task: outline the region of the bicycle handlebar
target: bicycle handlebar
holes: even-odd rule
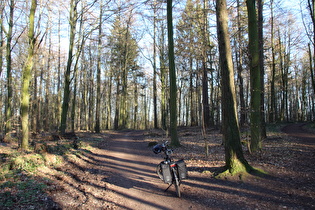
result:
[[[155,145],[152,150],[154,150],[152,151],[156,154],[163,152],[162,151],[165,153],[166,157],[166,159],[169,159],[169,157],[173,152],[173,150],[168,148],[167,145],[168,145],[168,141],[163,142],[165,143]]]

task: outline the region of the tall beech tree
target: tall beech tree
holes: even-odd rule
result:
[[[167,101],[168,95],[169,95],[167,91],[168,87],[168,83],[167,74],[169,69],[167,67],[167,57],[165,35],[165,26],[163,22],[161,22],[160,27],[161,28],[159,36],[159,44],[160,48],[159,50],[160,70],[160,74],[161,90],[161,94],[160,98],[161,102],[161,125],[162,129],[167,130],[167,125],[168,125],[167,121],[168,117],[168,105]]]
[[[244,40],[244,32],[242,29],[243,26],[242,21],[242,12],[241,14],[242,5],[239,0],[237,0],[237,20],[236,18],[237,24],[237,36],[234,38],[236,39],[235,44],[236,48],[235,52],[236,66],[237,72],[238,84],[239,90],[238,90],[240,105],[239,103],[240,117],[240,125],[241,127],[245,125],[247,116],[246,109],[245,95],[244,86],[244,79],[242,75],[242,73],[244,69],[243,65],[244,61],[243,62],[244,56],[244,51],[245,51],[243,46]]]
[[[262,147],[261,142],[262,139],[261,134],[262,136],[261,128],[262,130],[261,121],[261,82],[260,78],[261,78],[259,55],[259,45],[258,28],[258,24],[256,10],[256,0],[246,0],[247,9],[248,15],[248,24],[249,46],[250,68],[250,80],[251,96],[250,101],[251,99],[250,112],[250,125],[251,133],[250,148],[251,152],[254,152]]]
[[[77,5],[79,0],[71,0],[70,5],[70,15],[69,19],[70,29],[70,34],[69,45],[68,58],[66,70],[64,77],[64,91],[62,107],[60,130],[61,133],[65,133],[67,126],[67,118],[69,106],[70,96],[70,91],[71,75],[71,71],[73,60],[73,54],[75,37],[77,21],[78,19]]]
[[[259,0],[257,1],[258,7],[258,27],[259,53],[260,78],[261,92],[260,90],[261,96],[261,103],[260,107],[261,119],[260,117],[261,123],[261,140],[266,138],[267,137],[266,130],[265,113],[264,102],[265,104],[264,95],[265,91],[264,90],[264,76],[265,72],[264,67],[264,43],[263,36],[264,38],[263,29],[263,21],[264,23],[263,14],[263,8],[264,4],[263,0]]]
[[[274,23],[274,12],[273,5],[274,1],[272,0],[270,2],[270,12],[271,16],[270,21],[270,30],[271,35],[270,39],[271,51],[271,78],[269,84],[270,82],[270,103],[269,118],[269,122],[273,123],[274,122],[276,121],[277,112],[276,93],[275,87],[276,79],[276,64],[275,41],[274,34],[275,30]]]
[[[175,62],[174,49],[173,28],[172,6],[172,0],[167,0],[167,21],[168,37],[169,67],[170,90],[170,128],[169,130],[171,138],[171,144],[174,146],[179,146],[180,144],[178,137],[177,130],[177,94],[176,75]]]
[[[222,106],[222,128],[224,141],[225,153],[225,165],[224,170],[228,173],[235,174],[245,172],[249,172],[253,171],[253,169],[244,157],[241,144],[239,127],[237,114],[236,101],[236,97],[234,79],[234,74],[232,58],[232,54],[230,44],[230,39],[228,31],[228,15],[226,7],[226,0],[216,0],[217,31],[219,47],[220,65],[221,76]]]
[[[309,36],[309,38],[312,44],[313,52],[313,57],[311,51],[309,51],[310,55],[310,66],[311,80],[314,93],[315,93],[315,81],[314,77],[315,67],[315,55],[314,57],[315,51],[315,0],[308,0],[307,2],[310,15],[312,24],[312,30]],[[313,62],[313,66],[312,64]]]
[[[6,40],[6,60],[7,80],[7,99],[5,109],[5,133],[7,133],[11,132],[12,128],[12,102],[13,98],[12,81],[12,42],[14,18],[14,14],[15,2],[14,0],[10,0],[9,7],[9,8],[8,29],[9,30],[5,31],[7,39]]]
[[[3,15],[4,11],[4,1],[1,1],[0,4],[0,77],[2,73],[3,68],[2,70],[3,64],[3,52],[4,42],[3,38],[4,40],[3,33],[3,21],[4,13]]]
[[[99,24],[98,37],[97,64],[97,84],[96,103],[95,124],[95,129],[94,129],[96,133],[100,133],[101,128],[100,127],[101,122],[100,121],[101,107],[100,109],[101,103],[100,105],[101,101],[101,55],[102,37],[102,26],[103,20],[102,22],[103,14],[103,3],[101,0],[100,5]]]
[[[29,108],[30,96],[29,89],[31,77],[31,73],[33,66],[33,62],[35,43],[36,40],[34,35],[34,31],[35,13],[37,5],[37,0],[32,0],[31,5],[29,18],[29,22],[28,41],[29,43],[27,59],[26,60],[23,69],[22,85],[21,100],[21,113],[22,133],[21,148],[24,149],[28,149],[29,137]]]

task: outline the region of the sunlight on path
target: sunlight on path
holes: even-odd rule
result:
[[[177,198],[174,189],[170,188],[168,192],[163,191],[168,187],[158,177],[155,172],[156,164],[162,160],[161,156],[156,156],[152,153],[151,149],[147,147],[146,143],[135,137],[133,133],[129,132],[123,136],[118,136],[113,139],[110,144],[110,149],[105,153],[107,154],[102,161],[105,167],[113,173],[111,177],[107,180],[110,184],[108,184],[108,190],[111,191],[109,199],[115,199],[110,201],[115,203],[122,208],[131,209],[191,209],[194,205],[195,209],[205,209],[205,207],[191,202],[182,198]]]

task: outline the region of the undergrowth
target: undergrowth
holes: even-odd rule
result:
[[[52,142],[40,142],[35,146],[31,146],[29,151],[23,152],[18,150],[16,144],[11,143],[6,143],[0,144],[0,209],[27,209],[38,206],[40,204],[47,203],[47,196],[45,196],[45,190],[50,182],[49,180],[45,180],[37,175],[37,169],[40,167],[51,167],[49,168],[59,167],[67,157],[80,152],[80,149],[90,149],[88,144],[79,142],[79,144],[74,145],[72,140],[62,140],[64,141]]]
[[[42,183],[38,183],[36,180],[32,179],[25,179],[27,180],[19,181],[8,181],[1,184],[0,185],[0,208],[3,209],[7,209],[18,208],[23,209],[26,207],[30,208],[29,207],[37,203],[43,202],[43,196],[42,196],[47,186],[46,185]]]

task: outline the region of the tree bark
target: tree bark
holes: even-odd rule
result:
[[[2,73],[3,61],[3,50],[4,44],[3,29],[4,25],[3,27],[3,21],[4,13],[3,15],[4,9],[4,1],[1,1],[0,4],[0,77]]]
[[[67,118],[69,106],[70,96],[71,70],[73,59],[73,53],[75,34],[77,18],[77,0],[71,0],[70,5],[70,17],[69,21],[70,25],[70,34],[69,45],[68,58],[66,70],[64,77],[64,91],[62,107],[61,120],[60,131],[61,133],[65,133],[67,126]]]
[[[258,29],[258,25],[256,11],[256,0],[246,0],[247,9],[248,13],[248,25],[249,43],[250,65],[250,76],[251,98],[251,103],[250,122],[251,134],[250,149],[251,153],[261,149],[261,117],[261,87],[259,57],[259,46]]]
[[[165,50],[165,34],[164,25],[161,26],[160,43],[160,69],[161,93],[161,125],[162,129],[167,130],[167,119],[168,115],[167,110],[167,101],[166,103],[167,93],[166,91],[167,87],[167,72]]]
[[[101,94],[101,56],[102,38],[102,21],[103,11],[102,2],[100,6],[99,25],[98,44],[97,66],[97,83],[96,104],[95,123],[95,131],[96,133],[100,133],[101,128],[100,127],[100,116],[101,110],[100,112]]]
[[[203,114],[202,118],[202,122],[204,133],[206,129],[210,127],[210,113],[209,100],[209,96],[208,91],[209,93],[208,82],[208,66],[207,68],[208,56],[209,45],[208,38],[208,29],[207,24],[208,26],[206,7],[207,7],[206,0],[204,0],[203,3],[203,7],[202,28],[202,32],[203,48],[202,52],[203,56],[202,67],[202,114]]]
[[[271,0],[270,4],[271,16],[271,51],[272,55],[271,68],[270,90],[270,105],[269,118],[269,122],[273,123],[276,119],[276,103],[275,88],[275,84],[276,66],[275,50],[274,35],[274,26],[273,7],[273,0]]]
[[[156,82],[157,74],[156,55],[157,57],[156,48],[156,41],[157,25],[156,27],[157,21],[157,7],[156,9],[157,5],[156,0],[154,0],[153,7],[154,13],[153,28],[154,26],[153,33],[153,101],[154,123],[154,128],[156,129],[158,128],[158,124],[157,107],[157,86]]]
[[[169,68],[170,90],[170,126],[171,144],[174,146],[179,146],[180,144],[177,133],[177,93],[176,78],[176,74],[174,52],[173,30],[172,11],[172,0],[167,0],[167,15],[168,41],[169,63]]]
[[[242,75],[243,69],[243,48],[241,45],[244,41],[242,38],[242,29],[243,25],[241,25],[240,0],[237,0],[237,20],[238,34],[236,38],[237,40],[235,41],[237,48],[237,50],[235,50],[236,63],[237,67],[237,74],[239,90],[240,110],[240,125],[241,127],[245,125],[246,121],[246,109],[244,93],[244,80]]]
[[[267,138],[266,131],[265,113],[264,100],[264,92],[265,94],[264,87],[264,73],[265,75],[264,66],[264,48],[263,29],[263,2],[262,0],[258,0],[258,28],[259,52],[259,56],[260,76],[261,96],[261,102],[260,106],[261,112],[261,140]]]
[[[311,41],[313,45],[313,51],[315,55],[315,0],[308,0],[308,5],[312,22],[313,28],[313,36]],[[313,60],[309,62],[314,64],[310,66],[311,80],[314,93],[315,95],[315,85],[314,74],[315,58],[314,54],[313,57],[311,52],[310,50],[310,59],[312,59]]]
[[[5,129],[5,133],[7,133],[11,132],[12,128],[12,122],[11,124],[12,118],[12,102],[13,98],[12,87],[12,71],[11,67],[12,59],[11,55],[12,51],[11,47],[13,26],[14,9],[15,5],[15,1],[11,0],[10,3],[9,24],[8,22],[9,27],[6,36],[7,34],[6,55],[6,61],[7,63],[6,67],[7,73],[7,100],[5,110],[6,114],[5,116],[6,118],[5,123],[6,121]]]
[[[314,69],[313,64],[312,60],[313,62],[312,56],[312,52],[310,46],[310,44],[308,44],[309,57],[310,69],[312,84],[314,95],[315,93],[315,86],[314,73]]]
[[[29,26],[28,39],[29,43],[28,52],[28,56],[24,65],[23,70],[22,84],[21,101],[21,112],[22,134],[21,147],[24,151],[28,149],[29,137],[29,100],[30,102],[29,88],[31,77],[31,73],[33,66],[34,49],[35,45],[34,27],[35,17],[35,13],[37,5],[37,0],[32,0],[29,18]]]
[[[225,160],[226,164],[224,168],[228,173],[234,174],[247,171],[247,172],[251,172],[252,168],[248,163],[244,157],[240,140],[239,124],[238,123],[236,103],[236,98],[233,67],[232,56],[229,37],[228,30],[228,15],[226,7],[226,0],[216,0],[217,29],[218,39],[219,44],[220,68],[221,73],[222,103],[222,128],[224,141],[225,151]]]

